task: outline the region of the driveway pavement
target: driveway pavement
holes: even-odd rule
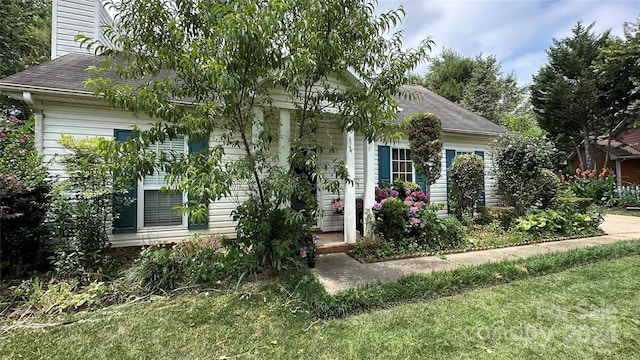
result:
[[[523,258],[535,255],[612,243],[619,241],[633,239],[640,239],[640,217],[616,215],[607,215],[601,227],[608,235],[528,245],[447,255],[442,257],[433,256],[366,264],[360,263],[345,253],[339,253],[318,255],[315,268],[313,272],[325,287],[328,293],[333,294],[352,287],[357,287],[372,283],[393,281],[403,276],[416,273],[429,273],[435,271],[441,271],[452,270],[460,266],[477,265],[484,263]]]

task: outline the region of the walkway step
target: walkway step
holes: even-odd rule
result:
[[[353,244],[349,244],[342,242],[338,243],[333,243],[318,245],[316,249],[317,253],[320,254],[341,253],[345,253],[353,249],[354,245]]]

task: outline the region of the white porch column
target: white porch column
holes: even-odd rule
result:
[[[621,177],[621,159],[617,158],[616,159],[616,184],[618,188],[622,186]]]
[[[289,170],[288,156],[289,157],[291,149],[290,140],[291,123],[290,114],[290,110],[286,109],[280,109],[280,118],[279,141],[279,163],[284,172]]]
[[[344,241],[350,244],[355,243],[357,239],[355,204],[356,197],[355,194],[355,184],[353,183],[345,183],[344,196]],[[350,131],[345,134],[345,164],[349,179],[355,180],[355,145],[354,132]]]
[[[374,164],[375,160],[375,144],[372,142],[368,142],[365,138],[363,146],[364,152],[364,186],[363,209],[363,228],[364,232],[363,236],[368,235],[372,232],[370,225],[367,220],[372,214],[372,208],[375,201],[375,185],[376,181]]]

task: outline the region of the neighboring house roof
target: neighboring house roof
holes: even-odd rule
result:
[[[611,148],[610,153],[620,158],[640,157],[640,129],[632,129],[618,133],[611,140]],[[603,137],[597,140],[597,144],[604,152],[607,149],[608,141],[606,137]]]
[[[402,98],[395,98],[400,108],[398,115],[397,121],[402,121],[406,117],[420,112],[433,113],[439,117],[444,131],[475,134],[497,135],[501,134],[508,133],[508,130],[473,112],[468,110],[461,106],[421,86],[413,85],[405,85],[401,89],[409,93],[416,93],[420,96],[418,99]]]

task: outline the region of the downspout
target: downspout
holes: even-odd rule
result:
[[[34,113],[35,122],[34,131],[34,142],[36,149],[41,156],[43,153],[43,141],[44,119],[44,112],[40,107],[34,100],[31,93],[25,90],[22,95],[22,99],[29,107],[33,109]]]

